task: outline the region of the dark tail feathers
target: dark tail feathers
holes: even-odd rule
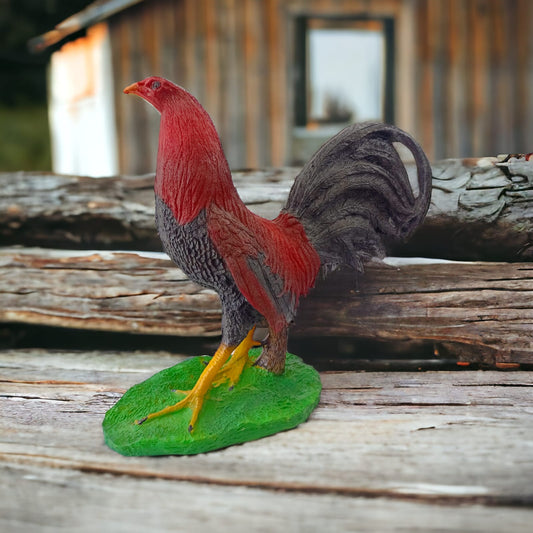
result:
[[[364,123],[347,127],[323,145],[297,176],[289,195],[285,210],[298,218],[303,225],[310,241],[320,256],[323,268],[328,271],[344,264],[361,270],[364,261],[385,256],[388,245],[406,239],[424,219],[430,203],[432,174],[430,164],[418,143],[405,132],[394,126],[377,123]],[[418,190],[412,188],[406,168],[393,143],[399,143],[409,149],[416,163]]]

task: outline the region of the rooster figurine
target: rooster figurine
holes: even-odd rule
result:
[[[227,381],[234,387],[248,359],[248,349],[257,344],[252,337],[256,325],[266,322],[269,334],[256,365],[279,375],[284,371],[289,325],[294,318],[299,301],[313,286],[320,270],[326,273],[344,264],[361,272],[364,261],[384,257],[388,243],[405,239],[423,220],[429,205],[431,189],[431,167],[420,146],[406,133],[391,125],[368,123],[349,126],[323,145],[296,177],[286,205],[274,220],[267,220],[249,211],[238,195],[214,124],[199,102],[186,90],[161,77],[150,77],[124,88],[125,93],[138,95],[154,106],[161,116],[155,185],[156,225],[165,250],[172,260],[194,281],[218,292],[222,307],[222,336],[220,345],[192,389],[177,403],[137,420],[138,424],[187,407],[193,410],[188,432],[194,429],[205,397],[211,387]],[[412,187],[405,167],[395,147],[395,142],[404,145],[413,154],[417,169],[417,185]]]

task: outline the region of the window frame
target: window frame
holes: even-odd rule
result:
[[[385,43],[383,122],[393,124],[395,119],[394,91],[395,83],[395,22],[394,17],[362,15],[348,15],[306,14],[296,16],[294,21],[295,35],[294,64],[294,76],[293,80],[294,94],[294,103],[293,107],[294,117],[294,127],[308,127],[308,66],[309,54],[307,38],[310,20],[322,19],[330,21],[348,21],[353,22],[364,21],[378,21],[382,24]]]

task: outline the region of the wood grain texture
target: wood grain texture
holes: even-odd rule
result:
[[[291,335],[296,336],[345,336],[387,340],[414,339],[463,345],[462,358],[471,361],[533,363],[533,266],[529,263],[496,263],[416,262],[389,259],[389,264],[367,266],[365,275],[358,279],[349,271],[336,273],[318,283],[313,292],[302,301]],[[220,333],[220,304],[216,294],[193,283],[167,259],[130,253],[96,253],[75,255],[71,252],[38,249],[32,250],[3,249],[0,253],[0,321],[70,327],[95,330],[195,336],[214,336]]]
[[[191,281],[167,259],[153,259],[133,254],[98,253],[75,256],[67,253],[42,250],[35,254],[16,254],[9,259],[9,252],[1,251],[4,267],[1,278],[2,308],[1,313],[5,321],[23,322],[97,330],[184,335],[218,335],[220,331],[220,306],[218,297],[214,292],[202,288]]]
[[[0,197],[0,245],[19,244],[64,248],[126,249],[161,250],[161,244],[155,228],[154,209],[153,174],[133,177],[112,177],[104,179],[58,175],[47,173],[0,173],[0,183],[3,193]],[[272,169],[263,171],[234,172],[234,180],[245,203],[258,214],[272,218],[276,216],[286,199],[298,169]]]
[[[296,93],[295,74],[301,66],[295,53],[297,17],[319,18],[324,17],[386,19],[394,25],[395,123],[415,136],[431,159],[478,156],[516,151],[528,152],[533,143],[532,102],[529,89],[532,74],[533,32],[530,18],[522,15],[528,11],[528,0],[430,0],[250,0],[154,0],[126,9],[109,19],[113,59],[121,173],[143,173],[154,168],[153,131],[158,129],[159,117],[151,108],[121,94],[120,89],[150,74],[161,75],[185,87],[197,97],[213,117],[232,167],[291,164],[295,105],[302,95]],[[176,20],[176,28],[167,25],[170,20]]]
[[[197,530],[208,526],[223,531],[275,530],[298,531],[397,531],[399,526],[410,531],[527,531],[533,517],[533,429],[530,397],[533,384],[530,372],[322,373],[323,391],[320,404],[307,423],[294,430],[210,454],[189,457],[125,458],[104,447],[101,429],[102,417],[128,387],[182,358],[164,353],[98,352],[71,351],[47,352],[36,350],[0,351],[0,473],[0,526],[3,531],[51,531],[60,527],[78,531],[129,531],[148,526],[153,531]]]
[[[433,186],[431,207],[424,223],[409,243],[401,248],[403,253],[451,259],[505,261],[531,261],[533,257],[532,235],[533,231],[533,161],[512,158],[507,162],[498,161],[495,157],[482,159],[464,160],[457,159],[438,162],[433,165]]]
[[[0,245],[22,244],[29,246],[72,248],[161,250],[154,222],[153,175],[99,179],[36,173],[0,174],[3,193],[0,199]],[[506,163],[486,158],[481,160],[446,160],[433,164],[433,188],[432,203],[424,224],[408,243],[392,250],[396,254],[464,260],[527,261],[533,259],[533,162],[513,159]],[[267,218],[275,218],[283,206],[298,170],[294,167],[234,172],[233,177],[242,199],[252,211]]]

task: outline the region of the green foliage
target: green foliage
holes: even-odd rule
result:
[[[16,171],[23,170],[28,171],[32,170],[47,171],[51,169],[50,141],[48,128],[47,111],[46,105],[42,104],[38,106],[24,107],[0,107],[0,171]]]

